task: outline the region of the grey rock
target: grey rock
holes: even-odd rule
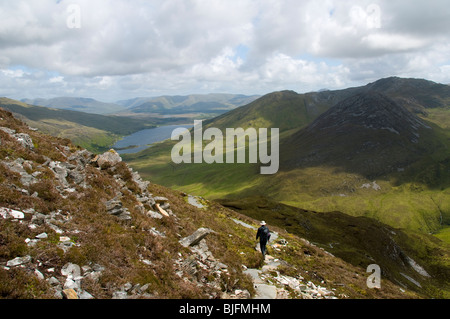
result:
[[[8,267],[13,267],[29,263],[32,259],[31,256],[27,255],[28,256],[21,257],[17,257],[13,259],[8,261],[6,265]]]
[[[24,219],[25,216],[23,212],[7,208],[1,207],[0,208],[0,216],[6,219],[12,218],[13,219]]]
[[[162,219],[163,217],[163,215],[159,213],[152,210],[149,210],[147,213],[148,216],[152,218],[158,219]]]
[[[46,234],[45,232],[40,234],[36,236],[35,237],[35,238],[40,239],[44,239],[48,238],[47,232]]]
[[[53,276],[49,278],[48,277],[47,282],[52,286],[61,286],[61,284],[57,278]]]
[[[78,298],[81,299],[87,300],[94,299],[94,298],[91,294],[84,290],[81,290],[79,294],[78,293]]]
[[[34,274],[36,275],[39,280],[44,280],[45,278],[43,274],[37,269],[35,269]]]
[[[213,232],[215,232],[208,228],[200,228],[191,235],[187,237],[183,238],[179,241],[182,246],[186,247],[193,246],[197,244],[209,234]]]
[[[97,161],[96,161],[99,167],[110,166],[114,166],[120,162],[122,161],[122,159],[118,153],[114,150],[112,149],[98,156]]]
[[[160,197],[155,197],[153,198],[155,202],[161,204],[169,201],[168,200],[166,197],[164,197],[158,196]]]
[[[113,299],[127,299],[128,297],[127,292],[123,291],[117,291],[113,293],[112,298]]]
[[[61,272],[61,274],[66,277],[72,278],[76,278],[80,277],[81,273],[81,269],[79,265],[71,263],[67,263],[62,267]]]
[[[15,137],[20,144],[24,147],[30,149],[34,149],[34,145],[33,142],[31,138],[28,134],[22,133],[17,133],[19,134],[15,134]]]

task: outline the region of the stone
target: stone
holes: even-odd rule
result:
[[[31,256],[27,255],[28,256],[21,257],[17,257],[13,259],[8,261],[6,265],[8,267],[13,267],[17,266],[31,262],[32,259]]]
[[[166,197],[164,197],[158,196],[160,197],[155,197],[153,198],[155,202],[161,204],[169,201],[168,200]]]
[[[78,295],[79,299],[87,300],[94,299],[94,298],[91,294],[84,290],[82,290]]]
[[[25,217],[24,213],[23,212],[7,208],[1,207],[0,210],[0,216],[1,216],[5,219],[11,218],[16,219],[24,219]]]
[[[113,299],[127,299],[128,297],[127,292],[123,291],[117,291],[113,293],[112,298]]]
[[[47,232],[46,234],[45,232],[40,234],[36,236],[35,237],[35,238],[40,239],[44,239],[48,238]]]
[[[45,278],[43,274],[37,269],[35,269],[34,274],[36,275],[39,280],[44,280]]]
[[[182,246],[186,247],[193,246],[197,244],[209,234],[213,232],[215,232],[208,228],[200,228],[191,235],[187,237],[183,238],[179,241]]]
[[[34,145],[32,140],[30,136],[28,134],[22,133],[17,133],[19,134],[15,134],[15,137],[18,142],[24,147],[30,149],[34,149]]]
[[[81,287],[80,281],[79,280],[75,280],[68,278],[67,278],[64,284],[64,289],[80,289]]]
[[[79,299],[77,294],[75,290],[71,288],[67,289],[65,289],[61,292],[63,297],[63,299]]]
[[[110,167],[115,165],[122,161],[122,159],[118,153],[114,150],[112,149],[98,156],[97,160],[96,161],[98,165],[100,168],[108,166]]]
[[[4,127],[0,127],[0,130],[8,134],[13,138],[17,140],[23,147],[31,149],[34,149],[34,145],[32,140],[30,136],[28,134],[22,133],[16,133],[16,131],[15,130]]]
[[[155,219],[162,219],[163,217],[163,215],[159,213],[152,210],[149,210],[147,213],[148,216]]]
[[[60,286],[61,284],[56,277],[53,276],[48,279],[47,280],[48,283],[52,286]]]
[[[81,274],[81,267],[76,264],[71,263],[67,263],[62,267],[61,272],[61,274],[66,277],[72,278],[76,278],[80,276]]]

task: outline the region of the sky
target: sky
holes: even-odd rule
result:
[[[423,78],[445,84],[450,83],[450,6],[448,0],[248,0],[126,0],[0,0],[0,95],[15,99],[30,98],[49,98],[61,96],[88,97],[107,102],[140,97],[217,93],[260,95],[281,90],[293,90],[300,93],[325,89],[339,89],[363,85],[388,76]]]

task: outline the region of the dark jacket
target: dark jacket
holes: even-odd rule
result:
[[[260,238],[260,242],[264,242],[264,243],[270,240],[270,233],[268,228],[264,225],[258,229],[256,236],[256,239]]]

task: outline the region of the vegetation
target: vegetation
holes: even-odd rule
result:
[[[450,99],[447,86],[423,80],[388,78],[359,88],[303,94],[287,91],[271,93],[249,104],[204,123],[204,127],[217,127],[223,129],[227,127],[280,127],[280,148],[281,170],[274,176],[259,176],[259,165],[243,164],[207,164],[175,165],[171,163],[170,152],[175,143],[168,141],[139,153],[125,156],[126,161],[146,178],[170,187],[214,199],[221,198],[239,198],[263,194],[267,198],[301,208],[322,211],[336,210],[355,216],[371,217],[392,226],[433,233],[448,225],[450,213],[449,207],[450,137],[448,123]],[[349,128],[347,135],[337,136],[331,131],[323,135],[305,135],[305,127],[337,102],[355,94],[361,94],[370,90],[383,93],[422,119],[431,129],[422,129],[418,145],[414,144],[401,137],[397,138],[385,129],[362,134]],[[307,154],[317,152],[324,152],[328,157],[327,161],[313,158],[307,163]],[[377,146],[372,151],[354,147],[368,141]],[[305,164],[296,167],[298,159],[303,159]]]
[[[220,298],[223,293],[232,293],[237,290],[246,290],[251,294],[255,293],[250,277],[243,272],[244,267],[262,267],[260,253],[254,249],[255,231],[236,223],[233,219],[239,219],[256,228],[259,221],[204,199],[205,208],[194,207],[186,201],[186,194],[152,183],[146,189],[154,196],[162,196],[168,199],[173,216],[159,219],[149,218],[138,204],[137,198],[140,187],[133,178],[133,174],[123,161],[113,166],[96,167],[90,161],[82,168],[86,178],[86,187],[76,184],[69,178],[70,186],[76,190],[63,196],[60,182],[48,166],[50,160],[74,165],[73,161],[68,159],[82,149],[72,144],[66,139],[51,137],[29,129],[9,113],[0,109],[0,126],[30,135],[34,145],[33,149],[23,147],[5,131],[0,130],[1,143],[0,148],[0,206],[23,211],[32,209],[44,218],[52,218],[52,225],[59,227],[72,244],[64,248],[60,242],[62,235],[52,228],[50,223],[37,223],[35,227],[26,227],[31,217],[27,212],[23,223],[10,219],[0,218],[0,298],[55,298],[54,292],[49,282],[40,279],[33,273],[38,270],[47,277],[52,276],[61,277],[61,268],[68,262],[83,266],[101,265],[103,269],[98,279],[83,279],[82,288],[97,298],[109,298],[126,283],[146,285],[147,298]],[[365,269],[348,263],[331,255],[293,234],[273,225],[271,229],[279,233],[280,238],[287,240],[288,244],[272,250],[270,255],[287,261],[279,272],[292,275],[297,274],[314,283],[322,285],[335,292],[339,298],[417,298],[429,296],[401,289],[387,279],[383,281],[384,290],[367,289]],[[179,245],[179,239],[188,236],[201,227],[208,227],[214,231],[205,240],[214,258],[226,265],[226,270],[218,274],[210,269],[197,267],[191,275],[182,265],[194,260],[192,251]],[[125,221],[107,213],[105,202],[122,193],[121,201],[131,214],[131,220]],[[8,163],[20,160],[28,174],[34,174],[36,181],[30,184],[22,182],[21,175],[8,167]],[[18,267],[3,267],[8,260],[26,255],[30,256],[33,263]],[[44,232],[49,235],[33,245],[28,245],[26,240]],[[165,236],[157,236],[152,234],[156,230]]]

